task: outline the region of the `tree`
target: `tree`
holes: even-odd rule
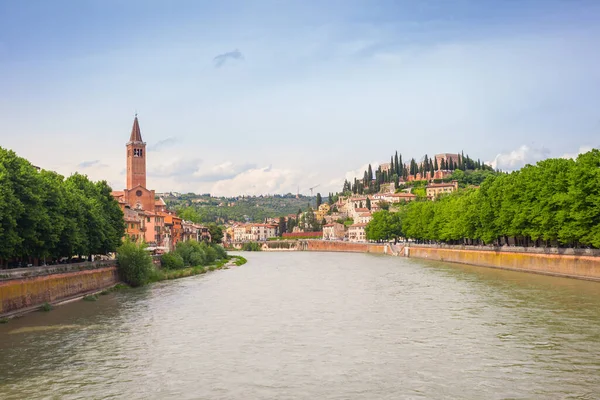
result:
[[[221,227],[214,223],[210,223],[207,225],[211,238],[211,243],[218,244],[222,242],[223,236],[223,232],[222,227]]]
[[[199,214],[195,208],[191,207],[184,207],[177,209],[177,213],[178,217],[184,220],[193,222],[194,223],[201,223],[201,218]]]
[[[316,208],[318,209],[319,207],[322,203],[322,198],[320,193],[317,193],[316,198]]]
[[[388,211],[380,211],[374,213],[372,219],[365,228],[365,232],[368,240],[373,240],[377,241],[393,239],[402,236],[402,228],[400,214],[396,213],[391,213]]]
[[[286,232],[286,222],[284,217],[280,217],[279,220],[279,224],[278,228],[279,232],[279,236],[282,236],[284,232],[285,234]]]
[[[371,210],[371,202],[368,196],[366,199],[366,208],[370,210]]]
[[[139,245],[128,240],[127,240],[117,249],[117,262],[119,275],[122,280],[133,287],[142,286],[146,284],[150,278],[154,268],[152,263],[152,259],[144,244]]]

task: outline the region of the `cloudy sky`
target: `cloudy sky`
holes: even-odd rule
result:
[[[600,130],[600,2],[593,0],[449,1],[379,0],[275,1],[35,0],[27,1],[0,1],[0,144],[42,167],[68,175],[78,170],[94,179],[107,179],[116,190],[125,187],[125,146],[136,110],[148,149],[148,186],[159,191],[209,192],[216,195],[304,192],[318,184],[321,192],[340,190],[343,179],[362,172],[364,164],[389,161],[389,155],[397,149],[407,158],[462,150],[499,168],[510,170],[547,157],[571,156],[598,145]]]

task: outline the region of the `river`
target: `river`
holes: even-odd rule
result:
[[[243,253],[250,261],[244,266],[101,296],[97,302],[76,301],[47,312],[35,312],[0,326],[0,395],[2,399],[452,399],[597,399],[600,395],[600,283],[444,263],[364,254],[291,252],[264,253]]]

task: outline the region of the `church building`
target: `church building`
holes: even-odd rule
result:
[[[113,196],[122,204],[122,208],[127,207],[131,209],[153,212],[166,211],[166,203],[161,199],[155,199],[155,191],[147,189],[146,184],[146,144],[142,139],[138,118],[136,114],[129,140],[126,144],[126,162],[127,166],[126,173],[126,189],[118,192],[113,192]]]
[[[129,140],[126,144],[126,188],[122,191],[116,191],[112,193],[119,203],[123,211],[127,228],[126,233],[132,240],[140,242],[144,241],[157,247],[164,247],[168,248],[169,236],[165,226],[166,203],[161,199],[155,199],[155,190],[149,190],[146,186],[146,144],[142,138],[138,119],[136,114]]]
[[[112,195],[119,203],[123,212],[126,225],[126,235],[135,242],[144,242],[149,245],[148,249],[158,253],[173,250],[178,242],[190,240],[210,240],[210,234],[208,228],[188,221],[184,221],[173,212],[167,210],[166,204],[162,198],[156,198],[155,190],[149,190],[146,186],[146,143],[143,141],[138,119],[136,114],[129,139],[126,145],[126,188],[122,191],[113,191]]]

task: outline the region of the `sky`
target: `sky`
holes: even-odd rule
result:
[[[215,1],[97,0],[0,0],[0,147],[10,148],[36,165],[68,176],[77,171],[95,180],[107,180],[116,191],[125,187],[125,148],[136,111],[147,148],[148,187],[158,192],[177,191],[229,196],[286,193],[334,192],[341,190],[343,181],[361,175],[367,164],[385,163],[396,149],[407,159],[460,150],[507,172],[549,157],[572,157],[597,146],[600,132],[600,2],[593,0],[436,0]]]

